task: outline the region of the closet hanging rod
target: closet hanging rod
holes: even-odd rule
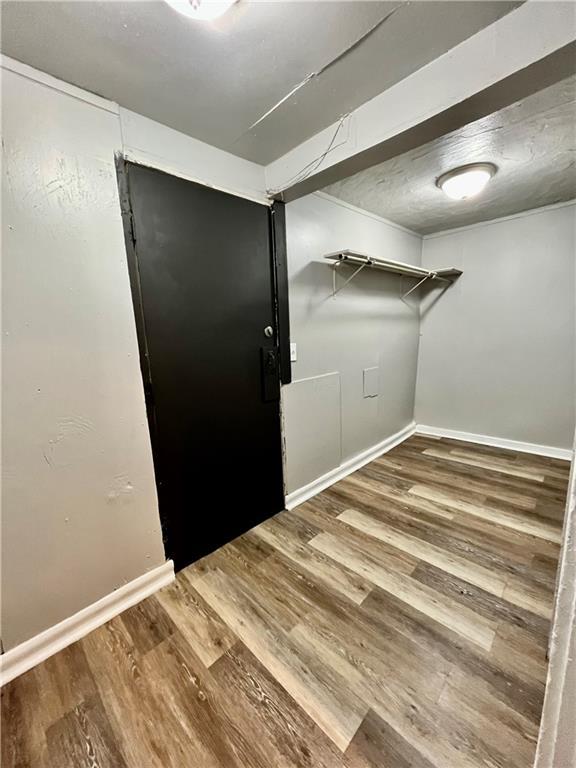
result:
[[[433,269],[427,269],[395,260],[382,259],[346,249],[324,255],[324,258],[333,262],[333,266],[336,267],[343,263],[377,269],[404,276],[425,278],[447,282],[451,282],[463,272],[453,267]]]

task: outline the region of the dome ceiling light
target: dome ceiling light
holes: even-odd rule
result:
[[[498,168],[493,163],[481,162],[466,165],[453,169],[443,174],[437,179],[436,184],[448,197],[454,200],[464,200],[472,198],[480,194],[493,176],[494,176]]]

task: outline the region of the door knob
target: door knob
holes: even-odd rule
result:
[[[272,338],[274,334],[273,328],[270,326],[266,326],[264,329],[264,335],[268,338]]]

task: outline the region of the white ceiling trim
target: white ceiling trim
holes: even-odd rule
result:
[[[513,214],[446,230],[442,230],[437,232],[423,235],[421,239],[425,240],[436,239],[442,237],[488,226],[515,219],[522,218],[548,212],[552,210],[573,206],[576,206],[576,199],[569,200],[523,211]]]
[[[540,2],[536,0],[528,0],[524,4],[353,111],[350,116],[350,137],[335,147],[309,177],[374,146],[440,113],[576,40],[573,3]],[[302,169],[314,164],[327,150],[339,123],[333,124],[265,167],[267,189],[285,189],[288,181],[299,175]],[[439,82],[446,87],[439,98]]]
[[[111,101],[71,84],[2,54],[0,54],[0,67],[33,81],[116,115],[119,115],[119,106],[115,102]]]
[[[322,191],[312,193],[318,197],[322,198],[332,203],[379,222],[422,240],[423,235],[400,224],[384,217],[356,206],[346,201]]]

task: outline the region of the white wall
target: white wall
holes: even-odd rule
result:
[[[4,159],[3,164],[3,371],[4,422],[3,426],[2,637],[6,651],[165,561],[162,542],[115,172],[114,153],[120,151],[138,161],[260,201],[265,201],[263,168],[199,142],[20,63],[2,57]]]
[[[165,560],[162,543],[114,165],[114,151],[119,145],[118,116],[9,72],[2,73],[4,154],[3,173],[3,439],[4,481],[3,485],[2,634],[6,650],[75,612]]]
[[[463,276],[432,306],[430,300],[423,302],[415,420],[422,424],[559,448],[571,448],[574,431],[575,309],[574,282],[576,206],[572,205],[543,209],[424,239],[423,266],[456,266],[463,270]]]
[[[293,383],[283,389],[286,456],[286,491],[292,492],[338,466],[343,461],[377,444],[412,422],[418,345],[418,309],[411,296],[406,304],[399,297],[414,281],[403,284],[401,278],[367,269],[332,299],[332,269],[322,254],[346,248],[416,264],[421,260],[421,237],[325,195],[314,194],[286,205],[291,340],[297,344],[298,361],[293,364]],[[379,367],[378,397],[363,397],[363,368]],[[340,284],[353,271],[345,266],[339,279]]]

